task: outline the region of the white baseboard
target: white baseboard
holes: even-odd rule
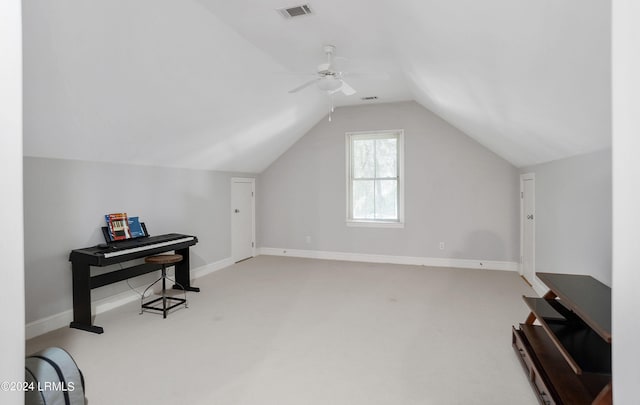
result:
[[[427,266],[498,270],[511,271],[519,272],[519,264],[515,262],[483,260],[417,257],[353,253],[292,249],[280,248],[260,247],[257,253],[265,255],[284,256],[321,259],[366,262]]]
[[[29,339],[46,333],[59,328],[65,325],[69,325],[73,318],[71,309],[67,311],[43,318],[26,324],[25,331],[25,338]]]
[[[73,319],[73,310],[68,310],[26,324],[25,337],[29,339],[68,325]],[[92,313],[95,315],[129,303],[141,298],[136,292],[129,290],[97,301],[92,303]]]
[[[234,264],[234,263],[231,257],[229,257],[194,269],[193,268],[190,272],[192,278],[196,279],[218,271]]]
[[[26,324],[25,335],[27,340],[62,327],[68,326],[73,319],[73,310],[67,310]],[[92,303],[92,314],[95,315],[103,313],[110,310],[140,299],[140,295],[136,291],[129,290],[100,300]],[[225,259],[190,270],[191,279],[196,279],[202,277],[229,266],[233,264],[232,258],[225,258]]]

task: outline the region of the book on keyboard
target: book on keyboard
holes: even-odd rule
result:
[[[115,241],[120,240],[127,239],[131,238],[131,235],[128,223],[128,217],[126,213],[114,213],[110,214],[105,214],[105,220],[107,225],[108,233],[108,239],[105,238],[107,242]]]
[[[119,241],[133,239],[149,236],[145,226],[139,221],[139,217],[130,217],[125,213],[105,214],[106,227],[102,227],[103,235],[107,244]]]
[[[129,243],[132,244],[140,243],[141,239],[149,238],[149,235],[146,226],[143,222],[138,222],[139,231],[131,232],[131,237],[125,239],[115,240],[111,239],[111,234],[110,229],[106,226],[101,228],[102,230],[103,236],[106,242],[109,246],[116,245],[120,246],[120,245]]]

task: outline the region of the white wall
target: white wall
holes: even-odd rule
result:
[[[0,345],[1,349],[0,374],[0,381],[22,381],[24,377],[25,334],[24,325],[24,278],[23,245],[22,168],[22,76],[21,1],[17,0],[0,1],[0,54],[2,58],[0,65],[0,187],[2,198],[0,206],[0,221],[2,228],[0,235],[0,254],[2,258],[2,282],[4,287],[0,296],[0,306],[2,310],[2,320],[0,324]],[[23,392],[0,392],[0,402],[10,405],[24,403],[24,396]]]
[[[415,257],[494,260],[516,262],[519,254],[519,182],[517,169],[432,113],[414,102],[397,103],[337,108],[330,122],[324,119],[259,176],[258,184],[258,246],[263,247]],[[345,150],[345,133],[351,131],[378,130],[382,129],[403,129],[405,138],[405,171],[406,175],[405,214],[406,223],[403,229],[346,227]],[[445,242],[445,250],[439,250],[440,241]],[[308,235],[311,239],[310,243],[305,242]]]
[[[104,215],[113,212],[126,212],[132,216],[138,216],[146,224],[150,234],[180,233],[198,236],[199,243],[191,248],[190,259],[191,268],[195,269],[230,257],[230,178],[233,174],[218,172],[115,164],[25,157],[24,163],[25,257],[26,317],[27,323],[72,309],[71,265],[68,259],[71,250],[105,242],[99,228],[104,225]],[[128,290],[128,286],[122,282],[93,290],[92,297],[94,301]],[[133,286],[142,285],[155,278],[151,274],[129,281]]]
[[[613,0],[613,194],[613,298],[613,376],[614,404],[619,405],[638,404],[638,383],[640,379],[640,368],[637,363],[640,358],[640,315],[638,300],[640,281],[640,273],[638,256],[640,241],[638,234],[640,227],[640,160],[637,155],[640,150],[640,51],[638,44],[640,40],[640,3],[635,0]]]
[[[535,239],[536,259],[536,272],[588,274],[610,286],[611,282],[611,223],[612,219],[611,184],[611,149],[596,152],[521,169],[522,173],[535,173],[535,201],[536,233]]]

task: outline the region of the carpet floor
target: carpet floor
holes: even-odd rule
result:
[[[27,354],[55,345],[70,352],[85,375],[87,405],[142,404],[225,405],[317,405],[534,404],[538,403],[511,345],[511,326],[523,321],[529,313],[521,295],[537,295],[515,272],[361,263],[266,256],[259,256],[194,280],[193,285],[200,287],[201,293],[188,293],[189,308],[176,308],[165,320],[160,313],[146,312],[139,316],[139,303],[133,302],[97,316],[94,323],[104,327],[104,334],[98,335],[66,327],[27,341]]]

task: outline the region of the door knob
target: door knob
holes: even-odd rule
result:
[[[533,214],[529,215],[527,215],[527,219],[528,219],[532,220],[533,218]]]
[[[240,211],[237,209],[234,210],[235,213],[239,213]]]

